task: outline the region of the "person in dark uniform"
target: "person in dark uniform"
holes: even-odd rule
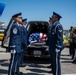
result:
[[[53,18],[49,17],[49,31],[50,33],[50,29],[52,25],[52,19]],[[47,68],[51,68],[51,65],[50,65],[48,66],[47,67]],[[48,39],[49,39],[49,38],[48,37]],[[49,40],[48,41],[49,43]]]
[[[21,31],[20,27],[22,24],[22,20],[21,13],[17,14],[16,14],[12,16],[14,20],[14,24],[13,22],[11,29],[10,30],[10,38],[9,45],[8,49],[10,53],[11,51],[11,57],[9,66],[8,75],[22,75],[22,72],[19,72],[19,67],[21,59],[22,45],[22,38],[23,40]]]
[[[27,22],[27,18],[22,20],[23,24],[23,25],[26,29]]]
[[[49,17],[49,26],[53,25],[52,24],[52,19],[53,18]]]
[[[73,54],[72,52],[73,58],[73,62],[71,63],[76,63],[76,27],[74,27],[73,30]]]
[[[26,49],[27,45],[27,30],[25,26],[26,26],[26,20],[28,19],[23,19],[22,22],[23,25],[20,27],[22,31],[21,33],[23,33],[22,36],[23,37],[22,42],[22,49],[21,56],[21,60],[20,67],[25,67],[26,65],[24,63],[24,53]]]
[[[72,60],[74,58],[74,54],[72,53],[74,53],[73,44],[73,27],[71,26],[69,31],[70,33],[70,43],[69,52],[69,56],[70,54],[72,56]]]
[[[53,74],[54,75],[61,75],[61,71],[60,62],[60,57],[61,51],[63,48],[63,28],[59,21],[60,19],[61,18],[62,18],[60,15],[54,12],[53,11],[52,22],[53,23],[50,30],[50,33],[49,38],[50,36],[49,43],[50,57],[51,55],[50,59],[51,57],[51,63],[52,67],[51,65],[52,71],[50,73],[52,72]]]
[[[49,32],[50,30],[50,29],[52,25],[52,19],[53,18],[49,17]]]

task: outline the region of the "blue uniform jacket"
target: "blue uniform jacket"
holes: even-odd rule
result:
[[[59,21],[57,21],[54,23],[53,24],[51,27],[49,35],[49,46],[51,50],[58,49],[58,50],[62,50],[63,48],[63,28]]]
[[[13,23],[13,24],[10,31],[10,38],[9,45],[8,49],[10,53],[12,51],[10,50],[15,50],[17,54],[18,53],[21,53],[22,51],[22,43],[25,43],[25,40],[22,38],[24,38],[23,35],[24,30],[23,32],[24,28],[22,26],[22,30],[20,27],[17,23]],[[25,37],[25,39],[26,39],[26,38]]]
[[[21,38],[22,42],[22,49],[25,49],[27,46],[27,30],[23,25],[21,28],[21,34],[22,40]]]

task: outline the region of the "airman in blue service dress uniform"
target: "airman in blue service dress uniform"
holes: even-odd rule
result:
[[[24,63],[24,53],[26,49],[27,45],[27,30],[25,26],[26,22],[27,19],[23,19],[22,22],[23,25],[20,27],[21,29],[22,36],[21,34],[22,38],[23,36],[22,43],[22,49],[21,56],[21,60],[20,67],[25,67],[26,65]]]
[[[62,38],[63,34],[63,28],[59,21],[61,17],[60,15],[54,12],[53,11],[52,21],[53,23],[50,30],[50,33],[49,38],[50,36],[49,43],[49,47],[51,58],[51,66],[52,64],[51,68],[52,66],[52,71],[50,71],[54,74],[52,75],[61,75],[60,61],[60,57],[61,51],[63,47],[63,36]]]
[[[21,35],[22,35],[20,27],[21,23],[22,25],[22,20],[21,13],[17,14],[16,14],[12,16],[14,20],[14,24],[13,22],[10,32],[10,38],[8,50],[11,52],[11,57],[9,66],[8,75],[22,75],[22,72],[19,72],[19,67],[21,59],[19,58],[21,58],[22,46],[22,39],[23,39]]]
[[[27,18],[22,20],[23,24],[23,25],[26,29],[27,23]]]
[[[52,19],[53,18],[49,17],[49,28],[48,26],[49,31],[49,33],[52,25]],[[47,67],[47,68],[51,68],[51,65],[50,65],[48,66]],[[50,36],[48,39],[48,44],[49,42]],[[49,37],[49,34],[48,35]]]
[[[52,19],[53,18],[49,17],[49,32],[50,30],[50,29],[52,25]]]

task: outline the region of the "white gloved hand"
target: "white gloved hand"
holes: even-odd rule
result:
[[[54,50],[57,52],[60,52],[60,50],[58,49]]]
[[[11,53],[14,54],[16,53],[16,50],[11,50]]]
[[[37,42],[37,40],[33,41],[30,42],[31,44]]]

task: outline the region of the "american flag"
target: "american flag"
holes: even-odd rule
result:
[[[29,43],[36,42],[45,42],[48,38],[46,34],[42,33],[32,33],[31,35],[30,33],[29,40],[28,38]]]

